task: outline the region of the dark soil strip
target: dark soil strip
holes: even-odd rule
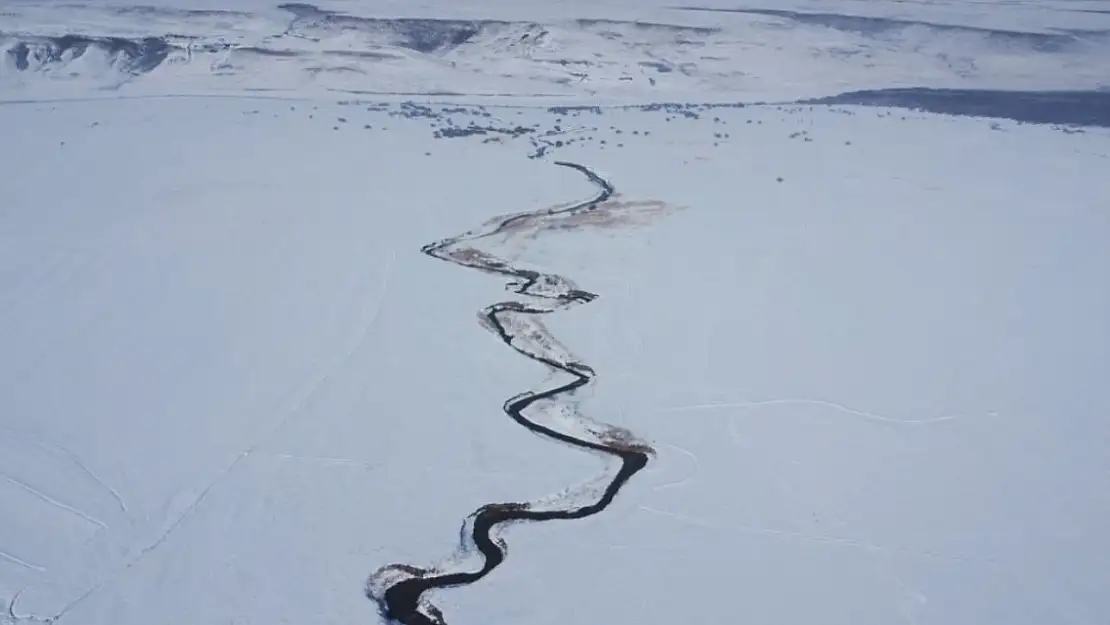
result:
[[[611,455],[621,460],[620,468],[595,503],[574,508],[536,511],[527,503],[495,503],[486,505],[473,512],[470,538],[485,561],[479,570],[441,574],[404,565],[394,565],[394,570],[402,570],[412,575],[389,586],[381,597],[375,597],[385,618],[406,625],[444,625],[442,612],[421,599],[427,591],[474,583],[483,578],[505,559],[504,547],[492,534],[499,525],[519,521],[542,521],[583,518],[599,513],[611,504],[621,487],[647,463],[652,451],[649,446],[622,438],[615,427],[612,440],[602,437],[604,443],[581,439],[530,421],[523,413],[533,403],[573,392],[590,383],[595,374],[591,368],[580,362],[564,362],[521,348],[513,343],[514,334],[505,318],[520,315],[543,314],[596,299],[596,294],[571,288],[559,288],[567,283],[560,277],[518,268],[486,253],[451,253],[451,248],[459,243],[501,233],[530,219],[570,215],[593,210],[614,194],[611,184],[584,166],[567,162],[555,163],[582,173],[601,190],[593,199],[567,207],[543,210],[509,216],[483,232],[465,234],[424,246],[423,253],[448,262],[511,278],[514,293],[552,301],[551,305],[508,301],[491,305],[483,311],[484,320],[503,341],[519,353],[573,377],[572,381],[546,390],[525,392],[506,401],[503,409],[514,421],[533,432],[566,444]]]
[[[1015,91],[960,89],[936,89],[919,87],[870,90],[850,92],[832,96],[795,102],[800,104],[854,105],[904,108],[942,114],[977,117],[991,117],[1035,124],[1056,124],[1095,127],[1110,127],[1110,91]]]

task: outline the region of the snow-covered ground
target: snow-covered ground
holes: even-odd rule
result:
[[[684,10],[622,2],[465,5],[334,3],[283,9],[243,0],[179,8],[8,2],[0,7],[0,142],[0,381],[0,624],[375,623],[382,619],[363,586],[381,566],[441,564],[459,548],[463,519],[485,503],[542,500],[606,477],[610,462],[530,434],[501,411],[507,397],[551,385],[552,375],[489,334],[475,313],[512,297],[501,279],[427,257],[420,248],[510,213],[585,202],[598,190],[562,160],[587,166],[616,187],[604,217],[545,223],[485,244],[511,262],[569,278],[598,299],[541,318],[550,334],[598,375],[564,409],[629,430],[655,452],[606,510],[587,519],[507,526],[508,559],[478,583],[431,594],[448,623],[715,623],[1103,625],[1110,616],[1110,402],[1103,389],[1110,366],[1110,183],[1110,130],[935,115],[898,109],[808,105],[706,106],[727,99],[822,97],[852,90],[906,86],[1091,90],[1106,85],[1106,2],[1011,4],[838,2],[838,18],[789,15],[781,11],[834,12],[823,3],[780,4],[755,13]],[[347,22],[326,11],[378,18],[493,20],[452,50],[414,52],[415,22]],[[549,33],[526,54],[497,47],[525,23]],[[837,59],[829,49],[865,45],[881,48],[882,65]],[[650,57],[679,67],[685,55],[720,57],[691,72],[642,69]],[[554,81],[574,68],[542,59],[597,58],[581,84]],[[973,59],[971,74],[934,73],[938,51]],[[329,59],[358,67],[345,79],[307,69]],[[129,43],[169,50],[148,72]],[[328,91],[459,93],[382,97]],[[41,63],[16,69],[19,44]],[[70,57],[31,54],[62,42]],[[567,103],[636,104],[564,109]]]

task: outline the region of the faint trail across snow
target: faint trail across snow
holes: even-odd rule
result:
[[[0,426],[0,432],[21,436],[29,440],[35,445],[49,452],[66,458],[83,473],[105,491],[112,498],[119,509],[124,515],[128,515],[128,508],[125,501],[117,490],[109,485],[94,472],[89,467],[82,459],[65,447],[45,441],[36,433],[26,430],[4,426]]]
[[[26,561],[2,551],[0,551],[0,560],[4,560],[25,568],[39,572],[46,572],[46,568]]]
[[[837,403],[823,400],[807,399],[773,399],[775,400],[711,403],[676,406],[660,409],[659,412],[685,412],[734,408],[749,408],[779,405],[809,405],[827,407],[848,414],[874,421],[903,425],[920,425],[957,420],[963,415],[947,415],[923,419],[899,419],[854,409]]]
[[[103,528],[109,527],[104,522],[74,507],[64,503],[25,483],[6,474],[0,474],[3,479],[9,483],[32,495],[34,497],[50,505],[75,515],[88,522]]]
[[[996,564],[994,560],[987,558],[976,559],[928,551],[916,550],[878,544],[859,539],[807,533],[794,530],[733,523],[715,523],[691,516],[640,504],[637,509],[651,514],[671,519],[689,525],[709,530],[725,531],[750,534],[829,545],[875,554],[900,556],[906,558],[922,560],[930,560],[962,564],[974,562],[990,564]]]
[[[437,259],[510,279],[507,288],[528,301],[505,301],[488,306],[480,313],[480,323],[516,352],[546,366],[564,380],[554,386],[520,393],[504,402],[503,411],[518,424],[546,438],[619,460],[619,468],[584,486],[570,489],[541,501],[486,504],[470,515],[464,524],[458,552],[443,565],[426,568],[403,564],[384,565],[369,577],[365,593],[378,604],[384,618],[406,625],[445,625],[443,613],[424,596],[429,591],[478,582],[501,563],[506,555],[506,544],[498,535],[499,528],[511,522],[579,519],[599,513],[611,504],[623,485],[646,465],[654,450],[624,429],[587,419],[572,405],[558,400],[591,383],[596,373],[561,346],[542,324],[537,316],[594,301],[597,295],[576,288],[566,277],[520,268],[470,244],[493,235],[534,234],[557,226],[566,228],[623,223],[620,210],[647,204],[609,202],[615,192],[611,184],[584,166],[567,162],[555,163],[582,173],[601,191],[588,201],[494,218],[480,228],[424,246],[422,252]]]

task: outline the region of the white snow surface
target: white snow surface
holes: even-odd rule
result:
[[[501,251],[599,295],[598,300],[543,316],[543,325],[599,377],[573,400],[583,416],[628,429],[657,451],[606,511],[589,519],[503,527],[508,560],[478,584],[433,593],[449,624],[788,623],[863,625],[1104,625],[1110,617],[1110,401],[1104,387],[1110,364],[1110,133],[870,108],[769,105],[725,108],[549,110],[551,104],[790,98],[875,86],[917,85],[1045,88],[1105,87],[1106,2],[970,3],[796,2],[760,8],[849,14],[968,27],[897,26],[882,39],[769,15],[680,10],[628,1],[460,4],[328,1],[317,9],[365,17],[503,20],[463,46],[429,55],[373,39],[364,26],[328,29],[256,0],[202,1],[186,8],[19,1],[0,5],[0,291],[0,622],[4,625],[318,624],[382,622],[363,585],[385,564],[436,565],[455,552],[465,516],[488,502],[543,501],[600,483],[612,464],[528,433],[500,411],[504,399],[550,382],[550,374],[482,329],[475,313],[509,297],[502,279],[421,255],[420,246],[476,228],[494,216],[580,201],[597,192],[578,172],[552,165],[552,157],[586,165],[613,183],[628,219],[502,242]],[[13,48],[69,34],[90,40],[178,36],[167,60],[145,74],[104,46],[16,71]],[[1082,33],[1082,43],[1051,51],[998,32]],[[598,54],[586,80],[570,85],[557,59]],[[548,32],[547,47],[505,52],[524,24]],[[640,73],[647,58],[678,65],[699,56],[697,72]],[[957,50],[976,68],[965,75],[939,67],[936,52]],[[552,402],[539,412],[562,428],[586,427]],[[474,125],[499,129],[450,139],[432,133]],[[329,58],[353,64],[354,72],[313,71]],[[467,101],[406,109],[394,99]],[[871,45],[872,61],[829,51]],[[718,29],[711,32],[636,26],[635,21]],[[331,50],[381,53],[385,60],[329,54]],[[217,53],[189,49],[218,39],[230,45]]]

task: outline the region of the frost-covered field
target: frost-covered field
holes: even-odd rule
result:
[[[448,623],[716,623],[1101,625],[1110,615],[1110,402],[1102,389],[1110,364],[1110,183],[1110,130],[950,116],[879,107],[698,104],[771,95],[788,99],[903,86],[1082,90],[1097,103],[1108,72],[1096,48],[1110,7],[1093,1],[1026,4],[989,14],[976,5],[841,3],[821,19],[774,12],[832,10],[804,2],[753,15],[607,4],[596,5],[350,6],[131,8],[14,3],[0,7],[0,100],[0,381],[0,623],[73,625],[378,623],[383,566],[403,564],[448,574],[482,566],[466,517],[487,503],[534,502],[533,512],[589,505],[621,466],[615,459],[535,436],[501,410],[506,398],[559,385],[580,362],[597,374],[587,386],[539,401],[524,417],[577,438],[624,450],[624,428],[652,453],[606,509],[584,519],[501,526],[508,557],[477,583],[426,594]],[[466,41],[451,51],[414,51],[395,20],[367,44],[366,24],[320,17],[338,9],[354,15],[534,23],[571,39],[524,55]],[[194,59],[137,71],[122,41],[169,34],[203,41],[231,32],[251,32],[252,44],[307,46],[295,55],[269,54],[225,75]],[[304,73],[342,43],[349,50],[407,57],[395,78],[420,95],[351,94],[399,89],[379,66],[361,66],[338,87]],[[933,81],[917,71],[961,37],[983,37],[963,52],[979,66],[1013,61],[1024,75],[989,72]],[[619,78],[648,54],[673,60],[676,35],[718,61],[714,75],[676,70]],[[803,53],[880,32],[892,68]],[[483,274],[496,260],[574,282],[541,281],[530,299],[505,291],[506,277]],[[556,59],[596,55],[584,88],[536,72],[544,49]],[[84,52],[17,63],[16,45],[55,45],[67,32]],[[559,309],[548,314],[477,318],[488,305],[512,300]],[[485,225],[490,234],[431,258],[420,249]],[[794,59],[787,75],[770,59],[740,57],[758,44]],[[261,41],[260,23],[280,33],[294,12],[299,35]],[[659,35],[636,21],[718,31]],[[585,211],[497,221],[508,212],[581,209]],[[728,81],[730,71],[761,76],[766,89]],[[614,187],[609,198],[589,176],[555,161],[581,165]],[[506,96],[485,97],[488,75],[499,74]],[[1076,36],[1079,44],[1028,33]]]

